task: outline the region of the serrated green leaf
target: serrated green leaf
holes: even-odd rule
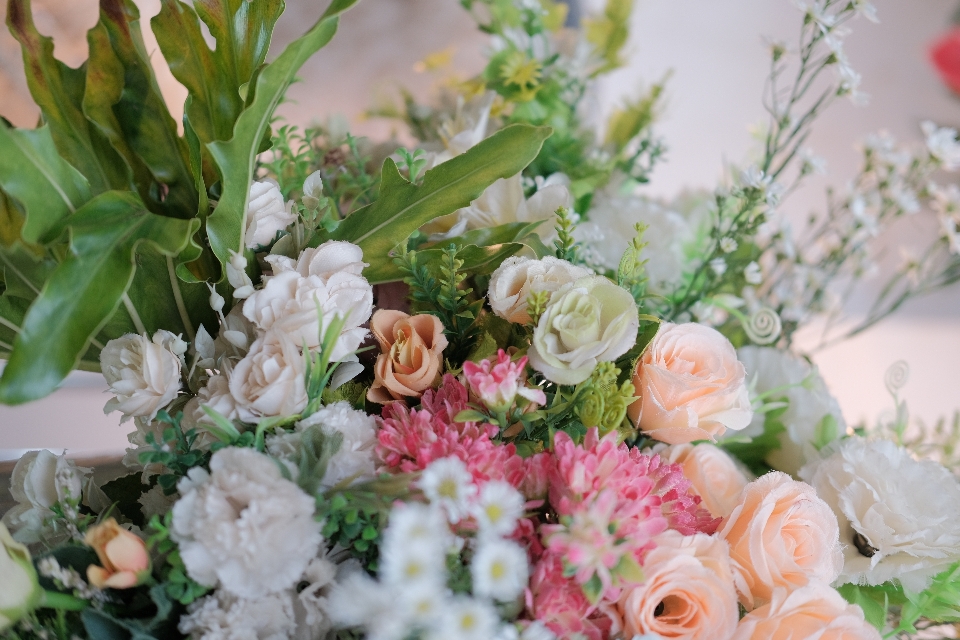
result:
[[[0,187],[24,206],[26,217],[21,232],[23,239],[30,243],[37,243],[64,218],[73,213],[90,198],[90,190],[86,180],[77,170],[59,156],[47,125],[35,130],[12,129],[0,120],[0,179]]]
[[[297,71],[307,59],[331,40],[338,26],[338,13],[352,5],[356,0],[345,0],[335,4],[337,11],[330,13],[335,7],[331,6],[320,20],[305,34],[293,42],[270,64],[260,74],[256,81],[256,90],[253,102],[239,115],[230,141],[209,143],[207,147],[219,167],[223,186],[222,195],[216,208],[207,221],[207,232],[210,245],[222,265],[229,260],[231,250],[239,252],[243,250],[243,237],[250,184],[253,179],[260,142],[268,130],[271,118]]]
[[[393,275],[391,250],[421,226],[429,221],[467,206],[482,194],[487,187],[498,179],[511,177],[522,171],[536,156],[551,131],[548,127],[534,127],[527,125],[511,125],[491,136],[466,152],[427,171],[421,185],[414,185],[403,178],[394,162],[388,158],[383,165],[379,198],[369,205],[356,211],[343,221],[333,234],[334,239],[351,241],[363,249],[364,260],[370,264],[363,274],[372,283],[389,281]]]
[[[83,112],[110,142],[132,172],[139,194],[150,210],[160,214],[183,218],[195,216],[197,200],[193,177],[187,165],[187,151],[184,141],[178,136],[176,123],[168,112],[142,39],[138,10],[132,0],[101,0],[100,21],[88,34],[90,57],[87,64],[87,83],[83,101]]]
[[[42,397],[51,392],[77,364],[91,340],[116,311],[133,278],[136,267],[136,248],[143,242],[149,242],[163,255],[175,256],[185,247],[199,224],[197,220],[179,220],[150,214],[136,195],[129,192],[106,192],[82,207],[69,220],[71,235],[71,252],[53,272],[29,310],[11,356],[0,380],[0,402],[17,404]]]
[[[73,69],[59,61],[53,55],[54,44],[52,39],[39,33],[33,22],[30,0],[9,0],[8,5],[7,24],[11,32],[21,45],[29,89],[34,100],[43,114],[43,118],[62,157],[76,168],[87,178],[92,193],[97,194],[111,188],[125,188],[129,182],[125,168],[110,146],[85,118],[81,108],[85,84],[85,67]]]

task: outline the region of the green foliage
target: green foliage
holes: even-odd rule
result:
[[[567,208],[561,207],[555,211],[557,217],[556,230],[558,238],[554,243],[556,250],[556,257],[565,260],[572,262],[578,262],[578,254],[576,242],[573,236],[576,224]]]
[[[463,261],[458,257],[459,248],[451,244],[444,252],[439,268],[439,292],[435,310],[443,323],[450,343],[447,358],[452,361],[459,361],[471,349],[479,334],[478,318],[483,305],[483,298],[471,300],[472,289],[465,286],[464,282],[467,276],[463,271]]]
[[[786,427],[780,419],[789,406],[789,402],[786,397],[777,402],[768,404],[769,409],[765,412],[763,434],[752,438],[732,438],[722,441],[720,446],[742,462],[758,477],[772,469],[766,461],[770,453],[780,448],[780,435],[786,432]]]
[[[621,372],[613,362],[600,362],[588,379],[576,386],[574,393],[574,412],[586,428],[597,426],[602,435],[614,430],[620,429],[626,418],[628,406],[637,400],[633,383],[629,380],[618,382]]]
[[[371,283],[391,281],[398,277],[392,266],[391,251],[419,227],[433,219],[467,206],[497,179],[510,177],[521,171],[537,153],[550,133],[550,129],[525,126],[514,126],[505,128],[464,153],[427,171],[420,187],[404,179],[393,160],[387,159],[383,164],[379,198],[371,204],[356,211],[342,222],[332,235],[334,239],[350,241],[363,248],[364,258],[370,265],[363,273]]]
[[[643,239],[648,226],[638,222],[635,226],[636,235],[630,242],[621,259],[618,267],[617,278],[618,285],[630,292],[636,301],[638,308],[644,308],[648,278],[646,274],[647,259],[642,257],[643,249],[649,244]]]
[[[545,311],[550,298],[550,291],[531,291],[527,299],[527,311],[531,319],[528,326],[535,328],[539,323],[541,317]]]
[[[148,546],[152,553],[161,557],[163,561],[156,563],[159,584],[157,586],[171,599],[183,605],[188,605],[208,593],[210,589],[194,581],[187,573],[177,545],[171,537],[171,530],[173,514],[170,510],[162,518],[157,515],[153,516],[148,525]]]
[[[304,350],[306,361],[305,383],[308,401],[303,414],[309,416],[316,412],[322,404],[322,395],[329,383],[337,368],[337,363],[331,363],[331,355],[345,323],[345,318],[339,315],[335,316],[326,327],[322,326],[323,313],[317,301],[317,313],[320,320],[320,339],[321,343],[319,353],[314,354],[305,348]]]
[[[629,22],[633,7],[633,0],[607,0],[601,17],[585,21],[586,36],[588,41],[593,45],[596,53],[605,63],[596,73],[604,73],[622,66],[621,52],[627,42],[629,34]]]
[[[149,484],[143,482],[141,473],[136,472],[115,479],[102,485],[100,488],[113,503],[115,509],[125,518],[142,529],[146,523],[138,501],[142,494],[150,489],[157,482],[154,477]]]
[[[135,193],[114,191],[103,194],[83,206],[70,218],[71,252],[53,272],[27,313],[13,346],[13,352],[0,380],[0,400],[9,404],[21,403],[42,397],[51,392],[78,363],[91,340],[115,313],[134,276],[136,251],[141,243],[148,242],[162,255],[175,256],[185,249],[199,225],[198,220],[179,220],[148,213]],[[171,322],[164,317],[166,329],[176,331],[179,323],[181,332],[189,319]],[[157,327],[153,318],[149,318],[154,331]]]
[[[156,480],[167,496],[176,492],[176,483],[194,467],[208,465],[210,453],[193,448],[200,434],[195,428],[184,432],[181,427],[182,412],[172,417],[164,411],[159,411],[156,420],[169,426],[165,427],[162,434],[162,441],[157,441],[153,433],[147,433],[146,442],[154,450],[141,453],[139,462],[145,466],[153,464],[161,464],[166,471],[158,475]],[[120,502],[121,511],[136,523],[137,519],[128,514],[126,503]],[[129,510],[136,509],[139,513],[139,505],[130,505]],[[108,492],[108,496],[115,499],[113,495]]]
[[[320,425],[313,425],[301,432],[301,443],[299,454],[297,484],[307,493],[311,495],[317,495],[321,488],[321,483],[325,474],[330,460],[341,448],[343,441],[343,434],[338,431],[331,436],[324,433]]]
[[[952,565],[946,570],[935,576],[930,586],[920,593],[912,593],[905,590],[906,601],[901,608],[897,632],[917,632],[916,624],[921,618],[939,622],[960,622],[960,561]]]
[[[886,626],[890,612],[891,607],[898,606],[905,602],[905,598],[902,589],[898,586],[888,583],[878,586],[864,586],[848,583],[838,587],[837,590],[849,603],[859,605],[864,612],[865,620],[882,632]]]
[[[416,149],[413,153],[402,147],[397,149],[397,153],[401,159],[399,164],[399,168],[407,173],[407,180],[414,184],[419,184],[420,173],[427,164],[427,159],[422,149]]]

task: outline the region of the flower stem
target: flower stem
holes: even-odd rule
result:
[[[78,611],[82,610],[88,606],[88,601],[76,597],[68,594],[44,590],[40,606],[45,608],[49,608],[67,611]]]

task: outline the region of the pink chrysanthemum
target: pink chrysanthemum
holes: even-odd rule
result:
[[[611,620],[590,604],[579,585],[564,575],[563,560],[556,554],[546,552],[535,566],[526,595],[526,604],[529,615],[534,619],[542,622],[560,638],[582,637],[592,640],[602,640],[608,636],[612,627]]]

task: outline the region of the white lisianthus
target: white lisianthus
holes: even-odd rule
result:
[[[180,389],[183,358],[187,345],[180,337],[164,330],[158,330],[150,341],[146,336],[127,334],[108,342],[100,354],[101,370],[114,396],[104,407],[105,414],[119,409],[124,415],[122,422],[136,415],[153,419],[159,410],[176,398]]]
[[[286,416],[301,413],[308,401],[305,384],[305,360],[298,347],[287,335],[279,331],[268,331],[254,342],[246,356],[236,364],[229,378],[229,389],[236,404],[238,416],[243,420],[254,421],[261,416]]]
[[[4,525],[0,524],[0,586],[0,632],[4,632],[25,615],[31,612],[38,603],[43,593],[27,547],[15,541]]]
[[[321,345],[321,327],[326,328],[336,316],[344,317],[345,324],[331,355],[333,361],[341,360],[357,350],[368,332],[362,325],[369,319],[373,309],[373,287],[359,274],[365,265],[360,259],[362,255],[360,248],[349,243],[331,241],[315,249],[307,249],[296,263],[288,258],[272,259],[276,274],[265,279],[265,285],[243,303],[243,315],[262,330],[276,330],[284,333],[299,346],[315,349]]]
[[[515,542],[498,538],[486,538],[480,542],[471,563],[472,582],[474,596],[488,597],[501,602],[509,602],[520,596],[527,585],[529,574],[527,555],[524,549]]]
[[[491,276],[488,291],[488,299],[494,313],[510,322],[523,324],[530,321],[527,305],[529,293],[544,291],[554,292],[564,285],[590,275],[591,270],[551,256],[547,256],[539,260],[526,257],[513,256],[504,260]]]
[[[297,215],[291,211],[291,202],[285,204],[277,182],[268,179],[263,181],[255,181],[251,183],[249,191],[244,242],[246,247],[252,249],[268,245],[273,241],[279,231],[283,230],[297,219]]]
[[[217,586],[240,598],[258,598],[294,587],[311,560],[316,557],[321,540],[320,523],[314,519],[315,501],[294,483],[284,478],[276,462],[268,456],[247,448],[228,448],[217,451],[211,458],[209,473],[197,466],[177,485],[182,497],[173,507],[172,537],[178,544],[188,575],[199,583],[211,587]]]
[[[77,467],[74,461],[68,459],[63,455],[58,456],[46,450],[26,452],[16,463],[10,478],[10,493],[18,504],[4,514],[2,522],[13,530],[16,538],[25,543],[35,543],[43,529],[45,519],[54,515],[51,508],[58,503],[68,509],[77,507],[81,499],[84,482],[91,469]]]
[[[195,640],[209,640],[233,638],[247,638],[259,640],[287,640],[293,636],[297,626],[293,597],[290,592],[271,593],[253,598],[239,598],[221,589],[192,603],[187,609],[187,613],[180,618],[177,630]]]
[[[352,481],[372,479],[376,474],[374,448],[377,442],[376,433],[376,422],[374,417],[352,408],[349,402],[341,401],[323,407],[318,411],[307,418],[296,423],[296,432],[281,434],[268,437],[266,443],[269,452],[276,457],[295,458],[301,446],[301,435],[304,430],[312,426],[319,426],[323,434],[329,437],[339,433],[342,437],[341,445],[328,462],[325,474],[321,482],[322,486],[331,487],[348,479]]]
[[[771,452],[765,460],[774,468],[794,475],[806,461],[816,458],[817,450],[845,433],[846,425],[838,402],[830,393],[822,377],[806,360],[790,352],[770,347],[750,346],[737,350],[738,359],[743,363],[748,380],[754,383],[753,389],[756,394],[762,394],[780,388],[784,389],[764,399],[767,403],[785,398],[789,405],[779,419],[787,430],[778,436],[780,448]],[[751,424],[742,434],[753,436],[763,433],[765,414],[755,413]]]
[[[639,318],[635,301],[629,293],[603,276],[589,276],[563,286],[553,294],[534,331],[532,344],[529,351],[530,365],[553,383],[569,385],[578,384],[588,378],[598,362],[614,360],[628,351],[636,342]]]
[[[960,559],[960,485],[947,469],[932,461],[914,460],[908,452],[888,440],[870,441],[860,438],[849,438],[830,448],[822,459],[813,461],[800,470],[800,475],[834,511],[840,524],[840,539],[844,546],[844,566],[837,583],[878,585],[894,579],[909,591],[920,592],[928,586],[932,577]]]

